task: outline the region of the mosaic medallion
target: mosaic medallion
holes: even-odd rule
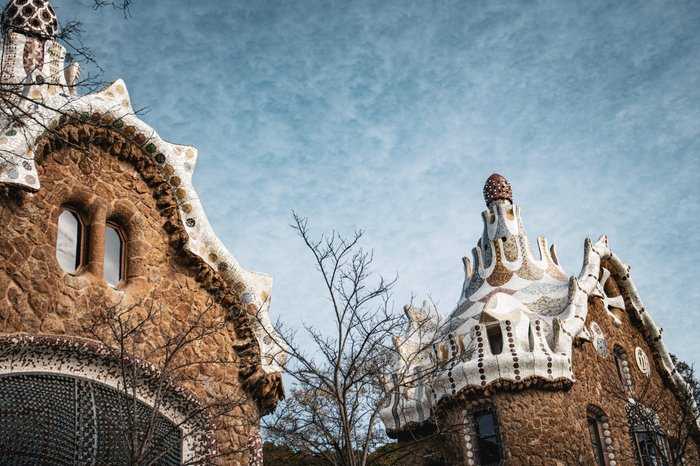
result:
[[[650,376],[650,363],[648,358],[646,354],[642,348],[637,347],[635,351],[635,357],[638,367],[642,373],[648,377]]]
[[[606,357],[609,353],[606,339],[599,325],[594,321],[590,324],[594,347],[601,356]]]

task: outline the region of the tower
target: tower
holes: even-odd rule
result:
[[[428,302],[420,310],[408,305],[405,310],[410,322],[406,335],[393,340],[401,356],[387,390],[393,390],[392,400],[380,413],[390,435],[399,439],[399,445],[413,451],[413,464],[591,464],[606,466],[663,461],[679,461],[673,454],[680,430],[694,440],[684,454],[686,462],[698,461],[698,416],[681,414],[698,411],[684,379],[680,376],[651,317],[638,295],[628,267],[610,250],[606,235],[594,243],[586,239],[581,273],[568,278],[558,261],[555,246],[548,247],[545,238],[538,238],[539,257],[534,256],[509,182],[499,174],[492,174],[483,189],[487,209],[482,213],[483,233],[472,253],[473,264],[465,257],[465,280],[457,306],[446,319]]]

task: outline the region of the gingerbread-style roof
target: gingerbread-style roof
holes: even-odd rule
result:
[[[577,380],[572,365],[572,349],[575,338],[592,341],[591,332],[585,327],[589,296],[601,297],[614,325],[621,323],[611,311],[614,307],[627,309],[644,328],[643,332],[650,346],[655,347],[658,366],[670,384],[682,391],[688,387],[676,370],[661,337],[661,331],[644,309],[626,265],[609,249],[606,235],[594,243],[585,241],[583,266],[578,276],[568,277],[559,265],[554,246],[548,248],[545,238],[538,238],[539,260],[534,257],[523,225],[519,206],[498,200],[512,201],[512,190],[504,177],[493,174],[483,189],[488,209],[482,213],[484,232],[473,252],[473,267],[465,257],[465,281],[457,307],[447,318],[443,317],[431,303],[425,303],[421,309],[406,305],[405,311],[410,323],[405,335],[393,339],[400,356],[389,388],[395,395],[380,414],[389,432],[396,432],[427,420],[435,406],[447,399],[474,392],[486,393],[506,386],[514,389],[537,386],[557,389],[572,385]],[[622,296],[606,296],[605,283],[612,274],[622,278],[630,303],[626,306]],[[500,337],[500,346],[492,343],[493,336]],[[604,260],[613,271],[600,267]]]
[[[22,93],[26,98],[17,101],[17,107],[0,114],[0,185],[13,186],[36,192],[41,184],[35,161],[36,152],[44,136],[54,134],[64,125],[82,122],[118,132],[145,153],[159,170],[177,204],[179,221],[187,236],[184,246],[191,254],[198,257],[240,294],[238,300],[251,317],[254,333],[260,349],[261,366],[265,374],[281,374],[287,351],[279,345],[269,318],[272,278],[264,273],[252,272],[243,268],[218,238],[210,224],[192,182],[192,177],[198,156],[196,148],[169,142],[161,138],[156,131],[136,115],[125,83],[119,79],[98,92],[85,95],[76,94],[74,85],[79,73],[75,63],[65,66],[66,49],[53,39],[42,42],[47,59],[37,68],[25,69],[21,52],[31,37],[11,29],[3,37],[3,72],[12,77],[12,82],[24,83]],[[14,0],[12,4],[24,5],[23,0]],[[39,2],[47,8],[49,3]]]

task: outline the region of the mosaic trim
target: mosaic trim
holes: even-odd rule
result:
[[[236,293],[240,306],[249,314],[260,355],[259,365],[265,374],[280,374],[287,357],[286,349],[280,344],[269,317],[272,277],[243,269],[214,233],[192,183],[192,175],[197,159],[196,148],[171,143],[163,140],[154,130],[135,115],[125,84],[119,79],[96,93],[79,96],[70,87],[79,72],[73,64],[64,67],[65,48],[51,40],[44,41],[45,57],[43,67],[36,72],[41,79],[28,75],[23,65],[23,53],[18,53],[29,38],[12,31],[4,37],[3,47],[6,52],[2,69],[14,75],[17,83],[24,83],[24,95],[28,96],[25,109],[32,117],[24,120],[22,126],[11,124],[3,114],[0,119],[0,184],[36,191],[40,188],[35,159],[43,136],[54,136],[61,127],[79,122],[97,129],[108,128],[121,134],[125,140],[116,141],[113,136],[106,135],[108,142],[116,144],[109,151],[120,154],[124,148],[146,154],[176,201],[178,229],[184,233],[184,237],[175,239],[184,248],[202,260],[212,270],[206,275],[220,276]],[[79,135],[78,141],[86,138]],[[152,178],[154,174],[143,174]],[[58,68],[64,72],[55,73]],[[52,109],[61,109],[60,113]]]
[[[263,457],[263,442],[261,433],[258,429],[253,429],[253,430],[247,444],[247,447],[249,458],[248,466],[264,466]]]
[[[96,341],[75,337],[48,335],[11,334],[0,336],[0,375],[7,374],[39,373],[68,375],[98,382],[121,391],[124,386],[124,381],[120,374],[122,361],[110,348]],[[152,364],[135,358],[127,358],[126,362],[129,367],[137,366],[138,379],[136,396],[138,400],[150,406],[154,405],[156,391],[165,389],[160,406],[159,412],[182,428],[183,436],[183,457],[188,463],[204,461],[216,454],[216,449],[213,423],[205,416],[194,415],[190,413],[203,411],[204,405],[194,394],[178,384]]]
[[[616,363],[619,364],[620,375],[623,386],[626,392],[633,393],[633,382],[631,376],[629,364],[629,358],[627,353],[621,346],[616,346],[614,350],[615,356],[617,359]]]
[[[466,450],[466,464],[469,466],[474,466],[476,463],[475,453],[476,435],[474,424],[473,413],[467,409],[463,410],[465,444]],[[478,407],[478,403],[473,403]]]

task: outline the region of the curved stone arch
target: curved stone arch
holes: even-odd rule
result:
[[[120,373],[122,363],[137,375],[133,394],[138,402],[156,411],[180,429],[182,442],[182,458],[185,464],[202,462],[216,455],[215,427],[205,405],[194,394],[178,384],[155,366],[145,361],[131,357],[120,358],[108,347],[96,341],[82,338],[51,335],[12,334],[0,336],[0,377],[23,375],[49,374],[78,378],[103,385],[123,394],[126,382]]]

